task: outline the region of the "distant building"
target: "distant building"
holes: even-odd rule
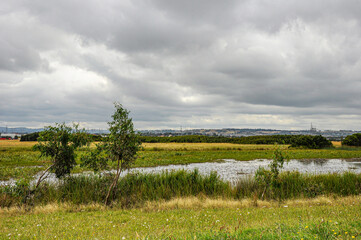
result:
[[[0,136],[2,138],[9,138],[14,139],[16,136],[19,137],[21,136],[21,134],[15,133],[1,133]]]
[[[317,132],[317,130],[314,126],[313,128],[312,122],[311,125],[310,132],[315,133]]]

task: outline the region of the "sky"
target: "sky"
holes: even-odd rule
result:
[[[361,130],[361,1],[357,0],[275,0],[271,1],[265,0],[141,0],[137,1],[113,0],[1,0],[0,8],[0,126],[17,127],[41,127],[59,122],[77,122],[87,128],[106,128],[114,109],[114,102],[119,102],[129,111],[136,129],[241,128],[308,129],[311,123],[319,129],[344,129]]]

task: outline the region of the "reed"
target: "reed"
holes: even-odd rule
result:
[[[320,175],[302,174],[298,172],[284,172],[280,175],[279,180],[280,188],[265,188],[257,184],[252,177],[241,178],[236,186],[232,186],[218,177],[216,173],[212,173],[206,176],[202,175],[196,170],[190,172],[183,170],[178,171],[168,171],[158,174],[148,174],[142,173],[128,174],[120,179],[116,187],[116,190],[112,197],[114,204],[119,204],[124,207],[142,206],[147,201],[169,200],[174,198],[194,196],[201,197],[231,199],[253,199],[256,205],[258,200],[271,200],[275,199],[280,200],[304,198],[314,198],[320,196],[349,196],[361,194],[361,174],[357,174],[349,172],[338,174],[326,174]],[[63,179],[56,185],[45,183],[36,191],[34,196],[30,202],[36,205],[42,205],[52,203],[60,203],[69,202],[75,204],[103,203],[105,198],[108,187],[112,180],[113,176],[109,173],[104,175],[85,175],[68,177]],[[0,188],[0,207],[8,207],[17,205],[22,206],[25,202],[29,203],[29,199],[24,199],[29,192],[30,186],[28,181],[23,180],[17,182],[15,186],[4,186]],[[264,199],[260,199],[262,194]]]
[[[119,180],[115,192],[112,196],[114,203],[119,203],[123,206],[128,207],[139,205],[146,201],[150,201],[163,199],[168,200],[175,197],[195,196],[202,195],[209,197],[215,197],[219,196],[232,197],[233,193],[231,188],[228,183],[220,180],[216,173],[212,173],[206,177],[202,175],[196,170],[189,172],[183,170],[179,171],[164,172],[160,174],[143,174],[139,173],[133,174],[129,174]],[[76,204],[100,203],[104,202],[107,190],[113,178],[110,174],[100,176],[96,175],[86,176],[81,176],[64,178],[56,185],[45,183],[36,191],[31,203],[36,205],[57,202],[70,202]],[[8,186],[0,188],[0,206],[5,207],[23,204],[26,195],[29,189],[29,184],[19,182],[14,186]]]

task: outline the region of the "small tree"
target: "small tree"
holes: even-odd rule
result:
[[[68,126],[64,123],[58,124],[57,122],[56,126],[47,126],[44,131],[40,132],[38,140],[38,144],[34,145],[34,150],[40,151],[42,156],[51,157],[52,165],[47,168],[39,178],[35,188],[36,189],[42,181],[46,178],[49,171],[54,172],[57,178],[60,178],[64,176],[69,174],[76,164],[75,156],[76,157],[75,151],[76,149],[89,143],[89,138],[87,133],[83,130],[79,130],[78,125],[73,123],[73,128]]]
[[[271,187],[272,190],[280,189],[278,188],[281,186],[279,176],[280,171],[283,167],[285,161],[288,161],[288,158],[284,156],[284,154],[280,149],[278,146],[274,152],[273,160],[272,161],[269,165],[269,169],[264,169],[266,168],[261,167],[256,171],[255,175],[255,179],[257,183],[264,187],[263,193],[262,193],[261,197],[262,199],[267,188]]]
[[[117,166],[117,171],[112,183],[109,188],[105,200],[105,204],[109,205],[109,198],[119,179],[120,173],[124,170],[129,168],[136,159],[136,153],[141,147],[141,143],[134,129],[132,120],[129,116],[129,112],[119,103],[114,103],[115,107],[115,111],[112,117],[113,121],[108,122],[110,135],[97,145],[96,149],[92,151],[87,155],[82,157],[82,166],[87,166],[97,171],[108,167],[109,159],[112,162],[116,162]]]

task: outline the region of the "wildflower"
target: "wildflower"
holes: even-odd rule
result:
[[[355,236],[352,236],[352,238],[355,238]]]
[[[308,228],[308,226],[304,227],[307,228]]]
[[[348,234],[348,232],[345,232],[345,234]]]

